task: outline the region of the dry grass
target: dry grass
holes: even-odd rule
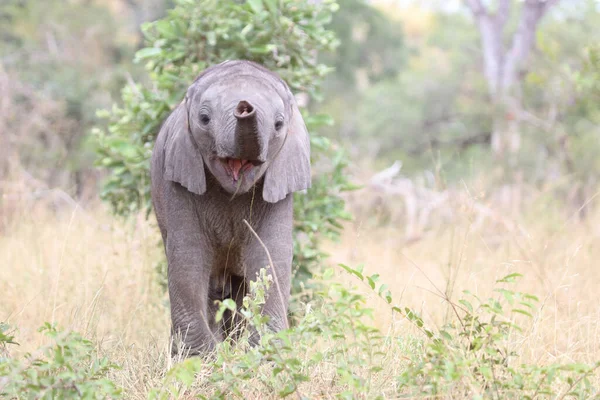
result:
[[[22,346],[13,349],[13,355],[33,350],[43,344],[45,339],[35,330],[45,321],[55,322],[63,327],[78,330],[98,343],[101,350],[123,367],[113,378],[126,389],[129,398],[145,398],[150,387],[158,385],[171,363],[167,356],[169,325],[167,298],[156,285],[154,267],[162,252],[154,225],[141,217],[129,223],[117,220],[99,205],[86,210],[73,209],[56,213],[44,208],[22,210],[0,238],[0,319],[20,328],[16,337]],[[400,236],[401,229],[390,227],[369,227],[367,221],[358,220],[348,226],[340,243],[327,245],[333,262],[342,262],[351,266],[364,263],[366,272],[380,274],[383,281],[390,286],[395,302],[421,311],[426,319],[440,325],[448,316],[449,308],[436,289],[456,300],[463,290],[468,289],[484,298],[491,295],[494,281],[511,272],[525,273],[525,279],[519,283],[519,289],[539,296],[543,304],[542,311],[521,344],[521,358],[537,363],[556,362],[593,362],[600,359],[600,307],[597,299],[600,271],[597,267],[600,254],[600,214],[593,214],[584,224],[571,219],[544,218],[521,224],[527,234],[493,228],[477,232],[470,230],[469,218],[466,213],[463,223],[434,232],[414,243],[405,243]],[[403,321],[392,321],[390,312],[381,301],[371,296],[372,305],[377,308],[376,323],[386,331],[391,328],[397,333],[407,332],[408,324]],[[395,348],[388,353],[390,357],[402,357]],[[390,358],[390,369],[401,365]],[[340,273],[340,279],[352,282],[350,277]],[[321,372],[315,371],[316,380]]]
[[[522,273],[524,277],[514,289],[533,294],[540,298],[541,310],[521,347],[522,361],[538,363],[559,362],[594,362],[600,359],[600,304],[596,298],[600,284],[600,213],[592,214],[584,223],[571,216],[562,217],[548,210],[540,216],[533,212],[524,218],[510,221],[521,229],[508,230],[503,226],[488,226],[479,231],[473,231],[467,206],[459,224],[446,226],[414,242],[405,242],[398,233],[400,229],[393,227],[366,228],[369,224],[368,220],[359,220],[347,227],[341,243],[329,246],[333,261],[351,265],[364,264],[366,274],[380,273],[382,281],[389,285],[396,302],[421,312],[425,319],[439,326],[454,316],[444,296],[456,301],[465,297],[462,292],[467,289],[482,298],[499,297],[493,291],[495,281],[513,272]],[[393,321],[383,301],[371,295],[379,312],[376,319],[380,328],[386,329]],[[396,321],[395,326],[407,324],[403,321]]]
[[[79,209],[62,211],[58,215],[44,208],[24,211],[13,220],[12,225],[0,239],[0,288],[2,299],[0,303],[0,320],[6,321],[19,329],[17,336],[20,347],[13,347],[14,355],[33,350],[44,344],[45,337],[36,331],[44,321],[54,322],[63,328],[77,330],[87,337],[94,339],[111,358],[124,367],[116,380],[133,393],[144,393],[152,379],[158,379],[165,370],[169,327],[167,300],[156,285],[154,266],[162,250],[157,244],[157,236],[153,226],[141,218],[127,224],[112,217],[101,207],[94,207],[92,212]]]

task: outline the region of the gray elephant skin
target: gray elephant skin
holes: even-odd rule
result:
[[[188,89],[185,98],[165,120],[156,139],[151,160],[152,202],[162,237],[168,264],[168,287],[171,311],[171,333],[175,339],[171,354],[197,355],[209,352],[230,333],[237,320],[235,314],[215,323],[216,301],[231,297],[240,308],[250,280],[256,279],[259,269],[267,267],[275,282],[270,287],[262,312],[270,317],[268,325],[272,331],[288,328],[287,313],[291,282],[293,207],[293,192],[307,189],[311,186],[310,145],[308,132],[295,100],[287,84],[274,73],[258,64],[243,60],[232,60],[210,67],[201,73]],[[272,261],[272,269],[266,250],[243,220],[248,222],[267,248]],[[254,345],[258,338],[255,333],[250,339]]]

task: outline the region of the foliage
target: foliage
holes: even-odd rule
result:
[[[335,68],[335,74],[330,75],[325,81],[330,97],[338,97],[340,93],[356,92],[361,84],[357,80],[357,74],[364,72],[368,82],[372,84],[385,79],[394,77],[406,67],[407,52],[402,25],[395,21],[390,19],[380,10],[368,4],[363,0],[345,0],[341,5],[340,10],[333,15],[330,27],[339,39],[340,45],[335,53],[320,54],[321,59]],[[351,106],[353,102],[348,102],[347,106]]]
[[[100,195],[113,206],[115,213],[127,215],[138,210],[150,211],[149,161],[153,143],[162,122],[183,97],[185,91],[194,78],[207,67],[228,59],[246,59],[258,62],[280,74],[288,83],[294,92],[304,92],[317,99],[320,81],[331,69],[315,60],[316,52],[332,50],[337,43],[332,32],[325,28],[338,5],[333,1],[325,1],[318,4],[288,0],[233,2],[178,0],[165,18],[142,26],[147,45],[136,53],[136,60],[144,63],[150,75],[151,87],[135,84],[127,85],[122,92],[123,106],[99,113],[109,121],[107,130],[95,129],[99,154],[98,164],[111,172]],[[326,115],[304,115],[311,134],[312,164],[319,167],[308,194],[295,194],[296,232],[304,235],[295,244],[295,254],[302,275],[308,275],[323,255],[317,247],[323,237],[334,237],[339,234],[340,220],[349,218],[338,193],[352,188],[344,172],[346,161],[342,153],[336,150],[330,142],[315,134],[315,128],[329,121]]]
[[[582,144],[576,143],[577,148],[576,152],[573,156],[574,163],[580,164],[576,170],[586,178],[595,177],[600,169],[600,164],[597,162],[600,157],[600,146],[596,140],[600,126],[600,112],[597,105],[600,100],[600,46],[594,45],[585,50],[586,57],[584,59],[582,67],[579,71],[573,73],[573,77],[576,88],[576,100],[574,109],[574,113],[581,118],[573,135],[581,139]]]
[[[21,79],[36,87],[40,91],[52,98],[64,100],[67,105],[68,117],[77,119],[85,125],[89,125],[96,120],[94,108],[104,106],[107,93],[117,93],[118,88],[125,82],[122,67],[132,68],[125,60],[132,52],[126,37],[119,28],[118,22],[108,9],[97,4],[57,0],[41,2],[33,0],[8,0],[1,10],[0,19],[7,23],[0,24],[0,35],[4,40],[0,41],[0,54],[7,69],[18,71]]]
[[[424,352],[413,356],[408,368],[398,378],[399,386],[415,393],[434,395],[451,392],[458,393],[463,392],[465,387],[475,388],[481,398],[504,398],[508,397],[535,398],[542,395],[565,395],[588,398],[599,390],[592,386],[590,378],[600,363],[592,366],[577,364],[555,365],[515,364],[519,355],[517,337],[524,330],[518,322],[519,316],[534,319],[533,314],[537,309],[538,299],[532,295],[504,288],[497,288],[498,298],[491,298],[484,301],[466,290],[464,294],[468,296],[451,305],[457,317],[435,333],[425,331],[430,339],[424,347]],[[419,326],[424,322],[411,310],[406,310],[406,316]],[[513,282],[521,274],[511,274],[497,281],[501,285]]]
[[[340,89],[334,86],[327,106],[338,121],[349,121],[331,134],[342,136],[355,153],[369,156],[381,163],[400,159],[403,163],[403,172],[413,177],[426,169],[444,172],[444,183],[452,185],[475,174],[485,174],[490,185],[490,193],[494,193],[494,171],[498,166],[490,155],[490,143],[493,126],[493,115],[485,78],[481,72],[482,54],[471,50],[480,48],[480,39],[471,14],[459,12],[445,12],[434,8],[421,13],[429,13],[428,27],[416,33],[404,28],[403,43],[407,59],[399,69],[378,82],[374,81],[362,92],[347,99],[334,96]],[[588,49],[596,46],[600,36],[593,29],[600,21],[596,1],[582,0],[569,5],[559,5],[555,13],[549,13],[538,29],[535,52],[531,54],[522,71],[523,80],[518,89],[522,103],[519,111],[506,117],[518,120],[515,127],[520,147],[512,169],[525,183],[538,186],[553,185],[553,195],[564,201],[579,187],[586,188],[575,202],[578,207],[593,194],[599,170],[598,115],[592,82],[597,82],[591,68],[585,69],[591,58]],[[418,24],[411,15],[401,20]],[[396,22],[396,30],[402,30],[403,22]],[[513,29],[516,22],[511,20],[507,29]],[[346,45],[361,46],[355,42]]]
[[[96,122],[95,109],[110,105],[110,93],[116,93],[126,79],[122,69],[126,66],[127,53],[133,53],[131,46],[121,35],[124,30],[106,7],[90,2],[51,0],[41,2],[33,0],[3,0],[0,9],[0,83],[3,92],[8,96],[10,109],[0,110],[0,129],[3,135],[13,136],[7,139],[10,149],[3,149],[0,169],[6,169],[3,164],[16,157],[21,167],[35,178],[51,187],[75,188],[80,193],[85,178],[93,179],[92,167],[94,155],[87,141],[89,128]],[[128,72],[135,74],[135,69],[127,67]],[[6,74],[7,83],[2,82]]]
[[[449,175],[451,181],[465,176],[468,171],[470,158],[474,156],[470,150],[488,142],[490,129],[490,111],[486,101],[486,88],[472,55],[464,49],[478,44],[477,37],[469,20],[461,15],[436,15],[433,28],[425,34],[426,38],[420,40],[407,38],[407,46],[410,50],[406,67],[389,77],[368,87],[359,100],[357,123],[353,137],[373,158],[389,160],[402,159],[404,171],[411,174],[438,166]],[[486,158],[481,156],[477,164],[485,168]],[[378,137],[378,142],[371,141],[374,135]]]
[[[97,357],[94,344],[77,333],[57,330],[53,325],[47,323],[38,330],[44,333],[51,341],[50,345],[40,348],[35,352],[27,355],[22,359],[0,358],[0,395],[10,398],[31,399],[90,399],[121,398],[121,390],[106,376],[110,371],[118,367],[106,358]],[[0,345],[14,344],[14,337],[6,333],[7,325],[0,325]]]
[[[5,362],[4,358],[8,353],[7,345],[11,344],[15,345],[19,344],[13,340],[15,340],[13,333],[10,326],[4,322],[0,322],[0,362]]]
[[[325,63],[334,67],[336,72],[327,76],[323,83],[324,99],[323,103],[312,105],[311,109],[317,108],[332,115],[335,123],[323,129],[323,133],[328,137],[335,139],[364,159],[367,151],[383,139],[381,132],[364,130],[364,108],[372,109],[370,101],[366,96],[372,86],[393,80],[400,73],[408,68],[408,51],[403,24],[390,18],[385,12],[364,0],[346,0],[340,3],[340,10],[333,15],[330,28],[338,37],[340,44],[335,53],[319,53],[319,58]],[[396,87],[387,100],[391,99],[400,91]],[[375,115],[369,115],[368,120],[374,120]]]
[[[244,306],[240,312],[247,326],[261,333],[260,346],[248,347],[248,340],[251,330],[247,328],[235,344],[230,338],[219,345],[214,356],[206,359],[189,359],[177,365],[167,373],[164,386],[151,394],[151,399],[166,399],[201,389],[200,398],[246,398],[253,395],[285,397],[293,394],[304,395],[300,385],[311,380],[311,375],[327,366],[333,375],[331,379],[337,384],[332,394],[342,398],[372,397],[376,390],[376,384],[368,377],[383,369],[384,349],[384,336],[365,322],[372,318],[372,310],[365,306],[365,298],[339,283],[332,281],[333,269],[327,269],[320,279],[322,283],[311,303],[306,304],[299,322],[295,327],[276,333],[270,333],[267,327],[268,318],[260,314],[260,307],[264,302],[265,293],[273,282],[271,276],[265,274],[263,268],[259,279],[252,284],[250,294],[244,298]],[[235,302],[226,299],[216,316],[218,320],[226,309],[235,311]],[[196,374],[206,376],[206,381],[199,382],[194,379]]]
[[[329,377],[328,395],[340,398],[370,398],[399,397],[459,397],[499,399],[504,398],[538,398],[544,396],[590,398],[599,393],[592,378],[600,364],[558,364],[542,365],[518,363],[519,336],[539,310],[536,296],[509,289],[521,275],[511,274],[497,281],[496,298],[481,300],[467,291],[464,298],[451,305],[455,313],[451,321],[439,329],[426,323],[414,310],[393,305],[393,300],[386,284],[380,284],[378,274],[364,275],[361,267],[340,266],[364,283],[395,312],[423,334],[420,338],[386,336],[371,325],[373,310],[365,306],[365,297],[354,288],[332,280],[334,269],[327,269],[320,278],[318,293],[306,306],[297,326],[274,334],[267,330],[267,318],[260,315],[260,306],[264,301],[264,294],[271,283],[270,277],[263,273],[246,298],[241,313],[246,324],[262,334],[260,346],[253,348],[248,346],[249,330],[245,330],[237,342],[228,339],[218,346],[214,354],[206,359],[189,359],[177,365],[167,373],[164,385],[151,393],[151,399],[163,399],[196,393],[201,398],[246,398],[253,395],[284,397],[294,394],[301,398],[311,398],[319,393],[318,385],[312,382],[318,370]],[[403,351],[406,364],[397,366],[393,378],[386,364],[394,351]],[[236,304],[226,299],[217,315],[218,320],[226,308],[234,312]]]
[[[595,97],[596,101],[600,95],[600,46],[597,45],[588,49],[588,59],[585,64],[584,72],[587,73],[586,79],[582,82],[583,86],[591,86],[593,95]]]
[[[312,186],[306,195],[298,194],[294,200],[294,260],[296,269],[292,283],[294,293],[300,293],[314,271],[320,270],[327,255],[321,248],[320,244],[324,239],[337,240],[342,229],[341,220],[351,220],[351,216],[345,209],[344,200],[336,194],[357,188],[349,183],[346,171],[348,160],[346,153],[343,149],[334,147],[333,143],[327,138],[323,137],[311,137],[312,151],[329,157],[327,171],[313,177]],[[307,120],[307,124],[317,125],[310,116]]]
[[[593,365],[575,364],[559,364],[543,365],[516,363],[518,357],[519,335],[525,331],[527,321],[532,320],[539,309],[537,296],[513,290],[505,286],[516,282],[522,275],[515,272],[497,280],[496,297],[483,300],[468,291],[464,292],[465,297],[455,303],[446,298],[454,313],[454,319],[439,329],[427,325],[415,310],[392,305],[393,300],[385,284],[378,285],[379,274],[364,277],[361,270],[342,266],[365,283],[391,306],[392,310],[405,318],[425,335],[419,351],[409,353],[410,362],[400,375],[396,377],[399,391],[406,396],[469,396],[473,398],[485,398],[498,399],[510,397],[533,399],[545,395],[554,395],[558,398],[573,396],[577,398],[590,398],[599,394],[599,388],[595,387],[591,379],[600,365],[600,361]]]

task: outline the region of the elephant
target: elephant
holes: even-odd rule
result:
[[[293,193],[309,189],[311,185],[310,137],[296,101],[287,83],[277,74],[257,63],[246,60],[229,60],[205,69],[188,88],[184,98],[163,122],[153,147],[150,172],[152,205],[161,234],[168,265],[167,271],[171,318],[172,356],[185,352],[184,357],[209,353],[231,333],[236,320],[229,317],[217,323],[215,317],[217,309],[216,300],[232,299],[240,309],[250,281],[255,280],[262,267],[275,279],[267,292],[261,312],[269,317],[268,329],[276,332],[289,327],[287,317],[292,275],[293,235]],[[257,333],[249,337],[253,346],[260,340]]]

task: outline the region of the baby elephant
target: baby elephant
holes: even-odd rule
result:
[[[189,356],[208,352],[229,333],[235,318],[219,323],[215,322],[215,301],[231,297],[240,308],[249,281],[255,279],[259,270],[266,267],[275,281],[268,291],[263,313],[270,317],[269,327],[274,331],[287,328],[287,312],[291,282],[293,203],[293,192],[308,189],[311,183],[309,134],[288,85],[274,73],[252,61],[234,60],[213,66],[202,72],[188,89],[185,98],[167,118],[158,135],[153,151],[151,168],[152,200],[168,262],[168,282],[173,336],[180,338],[181,343],[172,347],[173,355],[183,348]],[[248,222],[267,248],[272,260],[271,269],[268,254],[244,220]],[[250,340],[255,344],[258,339],[254,334]]]

